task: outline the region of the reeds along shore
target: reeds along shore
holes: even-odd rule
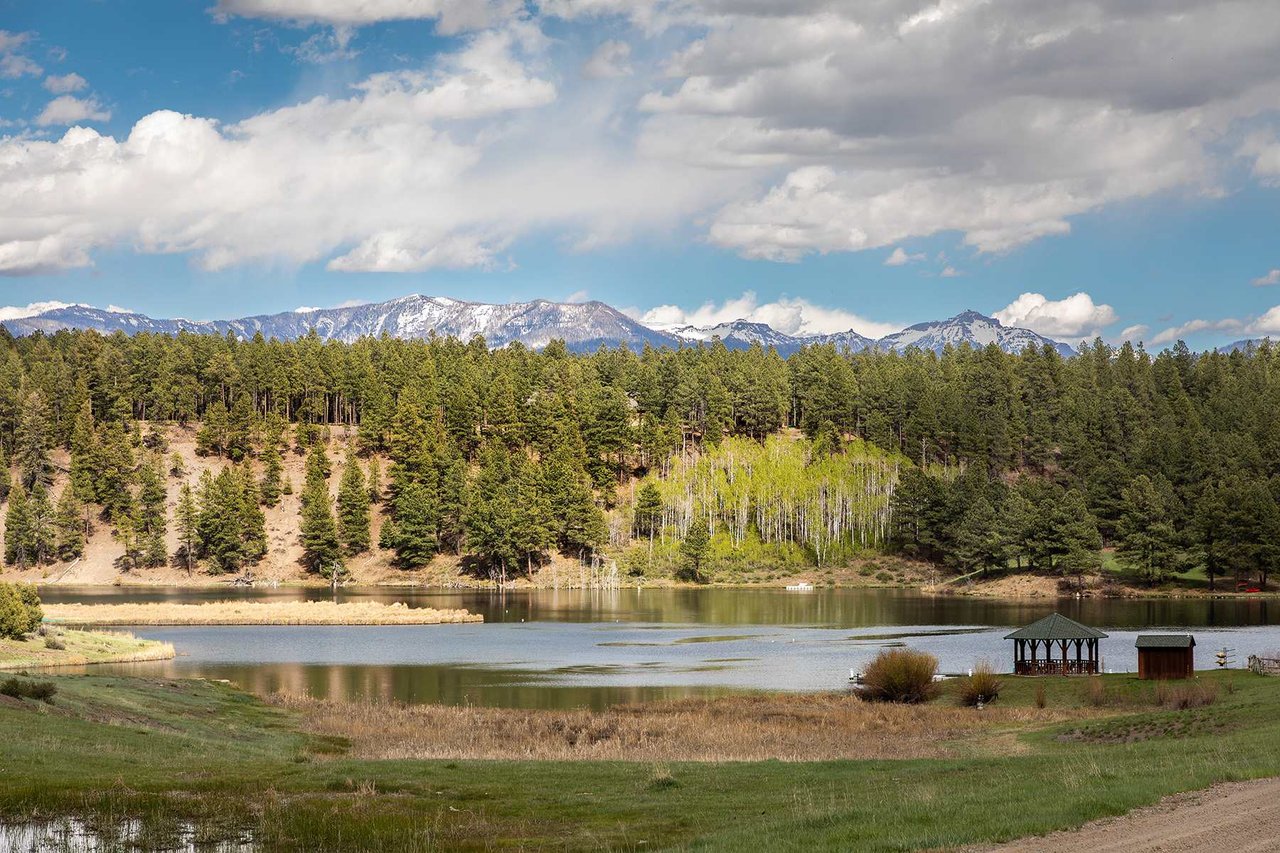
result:
[[[373,602],[339,603],[323,601],[257,602],[223,601],[197,604],[156,603],[108,604],[46,604],[44,610],[48,621],[69,625],[422,625],[484,621],[483,617],[461,609],[447,610],[408,607],[401,603],[387,604]]]

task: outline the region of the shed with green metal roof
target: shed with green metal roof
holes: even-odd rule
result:
[[[1138,651],[1138,666],[1139,678],[1149,680],[1190,678],[1194,672],[1194,658],[1195,638],[1189,634],[1147,634],[1136,637],[1135,646]]]
[[[1030,675],[1061,675],[1096,674],[1099,670],[1100,656],[1099,641],[1107,637],[1105,633],[1057,613],[1053,613],[1025,627],[1006,635],[1005,639],[1015,641],[1015,674]]]

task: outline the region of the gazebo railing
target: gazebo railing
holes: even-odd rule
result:
[[[1025,660],[1015,662],[1015,675],[1069,675],[1096,674],[1099,670],[1097,661],[1083,660],[1079,661],[1073,660],[1064,661],[1060,660]]]

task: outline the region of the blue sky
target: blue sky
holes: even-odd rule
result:
[[[890,0],[876,5],[816,1],[767,6],[745,0],[368,0],[150,0],[36,3],[0,2],[0,304],[10,316],[27,304],[54,301],[115,305],[158,316],[225,317],[427,293],[484,301],[599,298],[655,323],[709,323],[746,315],[794,333],[852,328],[871,334],[973,308],[1068,341],[1088,336],[1208,346],[1251,335],[1280,334],[1280,142],[1280,8],[1270,2],[1170,2],[1158,13],[1099,4]]]

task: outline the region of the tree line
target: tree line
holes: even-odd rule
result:
[[[805,527],[795,539],[819,556],[825,531],[876,530],[860,547],[892,547],[969,572],[1011,563],[1067,573],[1088,571],[1104,545],[1152,580],[1199,565],[1211,579],[1232,573],[1264,578],[1273,568],[1280,467],[1280,355],[1269,344],[1232,353],[1193,353],[1182,344],[1156,354],[1097,341],[1068,358],[1047,347],[1007,355],[994,346],[899,353],[842,352],[830,345],[808,346],[786,359],[760,347],[732,351],[718,342],[675,350],[611,348],[576,356],[556,341],[538,353],[517,345],[490,351],[482,340],[366,338],[351,344],[323,341],[315,334],[293,341],[193,335],[103,335],[88,331],[0,338],[0,456],[16,470],[8,513],[17,519],[4,549],[11,560],[44,560],[75,553],[92,510],[117,528],[132,561],[157,560],[163,521],[154,510],[155,480],[170,468],[150,423],[199,423],[198,449],[225,461],[226,471],[192,487],[189,538],[181,505],[175,516],[188,557],[227,567],[253,560],[259,539],[251,506],[269,506],[279,498],[281,459],[287,452],[317,453],[323,431],[342,426],[354,435],[335,502],[310,472],[302,488],[307,562],[318,571],[344,553],[375,545],[392,549],[403,566],[421,565],[437,552],[468,553],[498,571],[533,570],[552,551],[581,554],[648,535],[629,504],[622,527],[613,522],[637,480],[656,484],[663,534],[685,535],[694,516],[704,516],[709,535],[766,538],[781,524]],[[823,509],[811,521],[768,516],[774,501],[742,496],[734,463],[700,479],[689,472],[736,442],[757,446],[791,428],[811,440],[804,464],[747,476],[753,490],[794,490],[830,458],[877,447],[892,464],[883,508]],[[60,445],[69,451],[71,485],[53,505],[51,451]],[[240,506],[238,535],[217,541],[201,513],[230,518]],[[866,466],[852,465],[835,480],[842,494],[860,494]],[[360,531],[369,512],[386,513],[380,542],[365,544]]]

